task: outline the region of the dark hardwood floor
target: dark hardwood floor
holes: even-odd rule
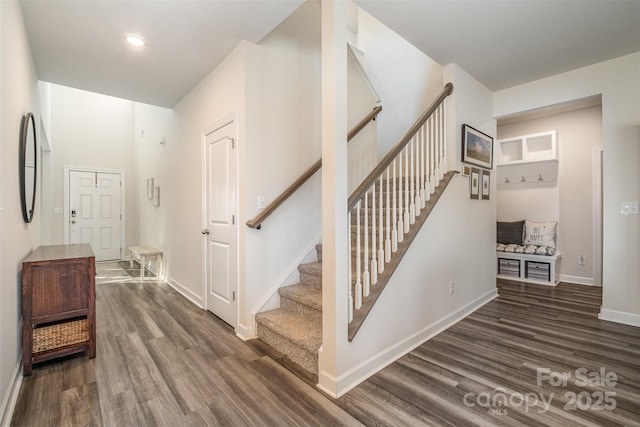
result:
[[[601,302],[601,288],[561,283],[556,287],[498,281],[499,297],[375,375],[340,399],[340,406],[367,425],[504,425],[593,426],[640,425],[640,328],[598,320],[597,316]]]
[[[141,283],[114,264],[101,264],[97,288],[98,354],[92,361],[83,355],[34,367],[33,375],[24,379],[11,425],[33,426],[84,425],[128,426],[165,425],[293,426],[366,425],[410,426],[425,425],[640,425],[640,329],[597,320],[601,297],[599,288],[562,284],[555,288],[499,281],[501,296],[356,387],[340,399],[330,399],[277,363],[259,344],[241,342],[224,323],[205,311],[198,309],[165,284],[149,281]],[[562,382],[562,372],[567,377],[566,385],[557,385],[554,381]],[[593,384],[581,384],[591,374]],[[609,385],[595,384],[597,379]]]

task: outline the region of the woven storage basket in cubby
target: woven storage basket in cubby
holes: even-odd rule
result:
[[[87,341],[89,340],[89,333],[88,320],[85,318],[60,322],[33,329],[33,353],[37,353]]]

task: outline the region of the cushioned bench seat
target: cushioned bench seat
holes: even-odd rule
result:
[[[558,281],[558,269],[561,256],[556,250],[556,234],[557,222],[542,223],[522,220],[513,222],[497,222],[497,243],[496,247],[497,269],[497,277],[502,278],[551,285],[556,285]]]

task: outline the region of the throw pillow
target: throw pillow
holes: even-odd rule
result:
[[[497,243],[501,243],[507,245],[512,244],[521,245],[523,241],[523,234],[524,220],[520,221],[512,222],[497,222]]]
[[[547,246],[554,249],[556,246],[555,241],[557,222],[550,222],[542,223],[529,221],[525,221],[525,227],[524,244],[528,244],[542,246]]]

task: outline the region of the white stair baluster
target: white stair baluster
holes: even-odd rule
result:
[[[421,211],[420,181],[420,158],[421,154],[420,147],[420,131],[419,129],[414,138],[415,154],[415,173],[412,178],[415,188],[414,205],[415,203],[415,216],[418,217]]]
[[[383,272],[385,267],[384,244],[384,217],[383,194],[383,176],[381,175],[379,179],[379,220],[379,230],[378,239],[379,243],[378,256],[378,272],[381,273]]]
[[[397,184],[396,180],[397,174],[397,169],[396,165],[397,163],[397,159],[394,159],[393,164],[393,169],[392,176],[393,174],[392,185],[392,206],[393,216],[392,220],[393,224],[392,231],[392,251],[396,252],[398,248],[398,240],[397,217]]]
[[[410,167],[406,170],[411,172],[408,177],[409,193],[409,212],[410,224],[414,224],[416,216],[415,201],[414,174],[415,176],[414,163],[415,151],[414,147],[415,137],[409,141],[408,146],[409,159]]]
[[[375,207],[376,199],[376,186],[375,181],[372,186],[372,192],[371,227],[371,258],[372,256],[371,265],[371,284],[374,285],[377,283],[378,267],[376,237],[376,205]]]
[[[390,262],[391,258],[391,214],[390,191],[391,193],[390,184],[390,165],[386,170],[386,202],[385,231],[385,242],[384,246],[385,258],[384,258],[386,263]]]
[[[360,309],[362,304],[362,295],[363,289],[362,290],[361,272],[362,264],[361,255],[361,233],[360,222],[361,204],[360,200],[356,206],[356,272],[355,295],[355,310]]]
[[[349,272],[349,276],[348,297],[348,322],[351,322],[353,319],[353,306],[354,304],[352,287],[351,282],[352,278],[351,276],[351,272]],[[348,216],[349,224],[351,224],[351,220],[352,212],[349,212]],[[349,240],[349,250],[351,250],[351,243]]]
[[[399,214],[397,230],[398,228],[398,243],[402,242],[404,238],[403,201],[402,179],[403,173],[403,168],[402,153],[400,153],[396,160],[398,163],[399,170],[398,177],[398,182],[395,184],[398,188],[398,208]]]
[[[411,197],[409,186],[409,178],[408,176],[409,172],[409,168],[408,147],[405,146],[404,150],[405,156],[405,176],[403,177],[405,190],[404,191],[405,210],[404,213],[404,232],[405,234],[409,232],[410,224],[410,220],[409,201]]]
[[[436,184],[435,183],[435,166],[436,158],[435,139],[436,141],[435,134],[436,136],[435,130],[436,126],[432,116],[429,120],[430,120],[431,124],[431,128],[429,146],[431,151],[430,162],[430,192],[434,194]]]
[[[419,163],[420,169],[419,177],[420,195],[420,208],[421,210],[425,208],[426,195],[425,186],[425,155],[426,157],[424,140],[426,124],[420,127],[419,135],[420,155]]]
[[[368,200],[368,192],[366,192],[364,196],[364,259],[363,287],[363,293],[364,297],[368,296],[370,292],[370,288],[371,280],[369,269],[369,246],[368,221],[369,217]]]

